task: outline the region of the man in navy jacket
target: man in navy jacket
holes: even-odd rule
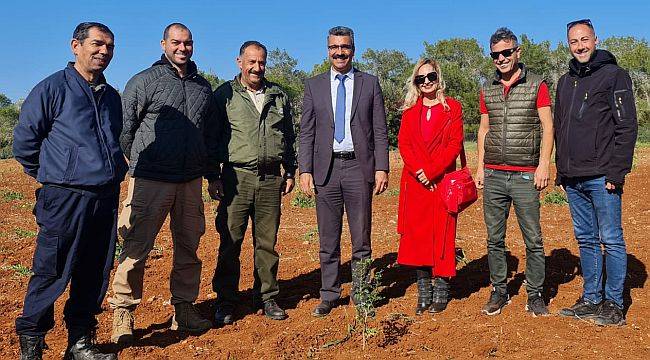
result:
[[[37,200],[34,210],[39,229],[32,267],[34,273],[29,281],[22,314],[16,319],[16,329],[20,339],[21,359],[41,359],[45,335],[54,325],[54,303],[70,283],[70,296],[65,305],[64,318],[68,332],[68,346],[65,357],[73,359],[116,359],[116,354],[101,354],[93,343],[92,335],[97,324],[95,317],[101,310],[101,304],[105,295],[115,252],[117,209],[119,198],[119,187],[128,169],[118,140],[122,125],[121,99],[117,91],[106,83],[103,73],[113,57],[114,36],[109,28],[99,23],[86,22],[76,26],[71,44],[76,61],[45,79],[32,90],[22,106],[19,121],[14,131],[13,154],[27,173],[43,185],[36,193]]]

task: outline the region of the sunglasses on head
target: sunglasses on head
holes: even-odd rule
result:
[[[568,31],[573,27],[580,24],[585,25],[586,25],[592,29],[594,28],[590,19],[581,19],[579,20],[578,20],[567,23],[567,31]]]
[[[518,48],[519,47],[513,47],[515,48],[506,49],[501,51],[495,52],[490,52],[490,55],[493,60],[497,60],[498,59],[500,55],[502,55],[506,58],[512,55]]]
[[[431,82],[433,82],[437,81],[438,77],[436,72],[431,72],[425,75],[419,75],[415,76],[414,81],[415,85],[421,85],[425,83],[425,79],[427,79]]]

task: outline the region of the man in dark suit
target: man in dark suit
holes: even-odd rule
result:
[[[320,292],[321,302],[313,311],[313,316],[324,316],[330,313],[340,297],[341,290],[339,274],[340,260],[340,244],[343,210],[346,210],[352,241],[352,300],[356,303],[355,290],[366,278],[354,270],[359,261],[371,257],[371,214],[372,194],[379,195],[388,187],[388,142],[383,95],[377,78],[353,68],[352,63],[355,49],[353,32],[349,27],[337,26],[328,31],[328,55],[331,65],[331,70],[307,80],[305,84],[303,111],[301,122],[299,162],[301,190],[309,196],[316,195],[316,209],[320,242],[321,288]]]

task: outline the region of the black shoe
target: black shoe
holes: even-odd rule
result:
[[[432,299],[432,286],[430,277],[425,277],[417,279],[417,285],[418,295],[415,313],[416,315],[420,315],[426,311],[431,305]]]
[[[101,353],[95,344],[95,334],[94,329],[87,330],[69,329],[69,342],[64,357],[65,360],[117,360],[117,354],[113,353]]]
[[[318,317],[322,317],[328,315],[336,305],[336,301],[332,301],[322,300],[314,309],[312,313],[313,316]]]
[[[20,351],[20,360],[42,360],[42,354],[44,349],[49,349],[45,343],[44,336],[37,336],[19,335]]]
[[[429,313],[437,313],[441,312],[445,310],[448,304],[449,300],[449,295],[450,285],[448,280],[444,278],[440,277],[435,277],[433,281],[432,294],[432,303],[429,309]]]
[[[570,317],[576,317],[582,319],[590,319],[595,317],[599,313],[601,304],[594,304],[588,301],[581,297],[576,302],[574,305],[568,308],[565,308],[559,311],[559,316]]]
[[[285,311],[277,305],[276,301],[272,299],[265,301],[263,305],[263,309],[265,316],[271,319],[276,320],[283,320],[288,317]]]
[[[496,315],[501,313],[502,308],[506,305],[510,303],[509,295],[506,293],[502,294],[495,289],[492,292],[489,301],[483,307],[481,311],[483,314],[490,315]]]
[[[230,303],[225,302],[223,303],[217,304],[214,317],[215,325],[219,327],[227,325],[231,325],[234,321],[234,314],[235,306]]]
[[[626,322],[622,310],[613,302],[609,300],[605,300],[601,305],[599,314],[593,318],[595,324],[601,326],[622,326],[626,324]]]
[[[526,306],[526,311],[532,314],[533,317],[544,316],[548,316],[549,312],[543,299],[540,293],[533,296],[529,296]]]

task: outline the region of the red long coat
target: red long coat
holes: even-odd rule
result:
[[[456,167],[456,159],[460,153],[463,140],[463,124],[461,103],[452,98],[446,97],[450,110],[444,112],[445,120],[433,119],[435,126],[434,139],[430,142],[425,142],[422,136],[420,125],[423,108],[421,97],[414,106],[404,111],[398,138],[398,147],[404,163],[400,186],[398,222],[398,233],[401,235],[397,260],[400,264],[416,266],[433,266],[433,275],[447,277],[456,275],[455,259],[456,216],[448,213],[437,191],[431,191],[419,182],[415,174],[419,169],[423,169],[426,177],[436,183],[440,181],[445,173],[454,171]],[[437,136],[442,131],[442,136]]]

